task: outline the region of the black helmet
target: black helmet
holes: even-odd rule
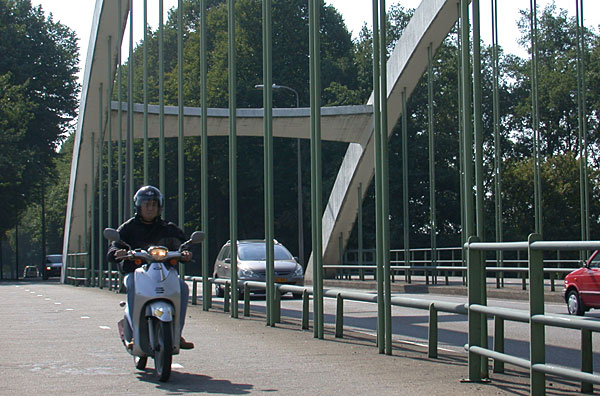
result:
[[[140,211],[141,204],[146,201],[153,200],[157,201],[159,208],[163,208],[163,196],[159,189],[151,185],[147,185],[140,188],[135,194],[133,198],[135,208],[137,213],[141,212]]]

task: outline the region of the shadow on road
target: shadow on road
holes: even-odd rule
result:
[[[227,380],[221,379],[215,379],[209,376],[198,374],[177,372],[173,370],[169,381],[165,383],[159,382],[155,375],[153,370],[146,370],[137,374],[139,380],[156,384],[157,388],[169,391],[169,394],[175,394],[196,393],[198,392],[216,394],[239,395],[250,394],[253,390],[253,385],[247,384],[237,384]]]

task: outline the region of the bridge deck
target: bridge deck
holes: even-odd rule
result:
[[[140,372],[135,369],[132,360],[125,352],[117,336],[116,323],[123,311],[117,304],[124,296],[93,288],[77,288],[53,282],[0,283],[0,293],[6,307],[16,307],[5,312],[4,325],[2,371],[6,380],[2,390],[8,394],[52,393],[57,394],[218,394],[343,395],[376,394],[380,395],[495,394],[506,392],[528,393],[527,377],[515,376],[511,367],[509,376],[495,375],[492,384],[461,383],[459,379],[467,377],[467,355],[440,351],[439,359],[427,359],[422,347],[407,344],[395,346],[393,356],[378,355],[372,340],[361,334],[346,332],[343,340],[336,340],[329,328],[325,340],[315,340],[311,331],[302,331],[297,323],[289,320],[275,328],[266,327],[260,313],[253,313],[253,317],[236,320],[217,310],[205,312],[198,306],[190,306],[185,331],[186,338],[196,343],[196,349],[176,356],[171,381],[165,384],[157,382],[151,372]]]

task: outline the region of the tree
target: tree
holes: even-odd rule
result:
[[[5,213],[12,215],[0,217],[0,234],[13,227],[28,204],[39,199],[37,191],[43,178],[53,172],[53,158],[67,131],[71,129],[70,123],[76,115],[78,89],[77,76],[78,49],[75,35],[68,27],[53,21],[51,14],[47,19],[40,6],[33,8],[29,0],[0,0],[0,71],[0,149],[3,153],[0,162],[0,199],[3,203]]]

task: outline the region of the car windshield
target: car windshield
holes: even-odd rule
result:
[[[62,261],[62,255],[50,255],[46,257],[46,261],[50,263],[61,263]]]
[[[595,255],[592,259],[589,265],[590,268],[598,268],[600,265],[600,252],[596,254]]]
[[[238,256],[240,260],[266,261],[266,248],[264,243],[254,243],[252,244],[240,244],[238,247]],[[274,248],[275,260],[292,260],[293,258],[289,252],[286,248],[280,245],[275,245]]]

